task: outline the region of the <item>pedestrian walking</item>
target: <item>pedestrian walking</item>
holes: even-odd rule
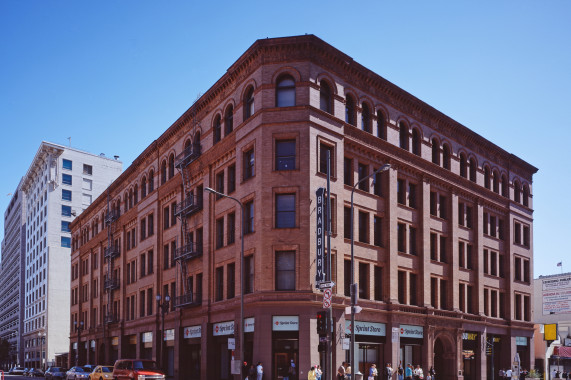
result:
[[[263,380],[263,372],[264,374],[262,363],[263,362],[259,361],[256,368],[257,380]]]
[[[346,374],[345,366],[346,364],[345,362],[341,362],[343,363],[339,366],[337,374],[337,379],[340,380],[345,380]]]
[[[297,371],[296,370],[296,366],[293,359],[291,359],[290,364],[288,371],[288,374],[289,380],[296,380]]]
[[[322,374],[322,371],[320,366],[319,364],[315,366],[316,378],[316,380],[321,380],[323,372]]]
[[[436,371],[434,369],[432,365],[429,370],[429,374],[431,377],[431,379],[429,380],[435,380]]]
[[[386,363],[386,365],[384,369],[383,375],[385,380],[389,380],[391,379],[393,374],[393,370],[390,364],[391,363]]]
[[[405,370],[405,379],[408,380],[412,380],[413,376],[413,369],[411,364],[409,363],[408,363]]]
[[[372,364],[369,369],[368,380],[377,380],[378,372],[377,367],[376,369],[376,364]]]
[[[403,380],[404,378],[404,369],[402,365],[402,362],[399,362],[399,365],[397,369],[397,376],[398,380]]]
[[[314,380],[318,379],[316,377],[315,367],[313,365],[310,370],[308,372],[308,380]]]

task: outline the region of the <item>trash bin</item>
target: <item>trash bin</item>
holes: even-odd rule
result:
[[[354,380],[363,380],[363,375],[359,370],[358,372],[354,374]]]

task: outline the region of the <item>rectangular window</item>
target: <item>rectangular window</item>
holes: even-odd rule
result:
[[[359,299],[366,299],[364,300],[370,299],[369,290],[369,264],[363,263],[359,263]]]
[[[406,225],[402,223],[399,223],[397,227],[397,236],[398,240],[397,245],[398,252],[401,252],[406,253]]]
[[[484,266],[483,270],[484,274],[489,274],[489,258],[488,251],[489,250],[485,249],[483,251],[483,256]]]
[[[276,194],[276,213],[275,218],[276,228],[294,228],[295,226],[296,213],[295,206],[295,194]]]
[[[351,291],[351,261],[349,260],[344,260],[344,295],[348,297],[350,297]]]
[[[66,170],[72,170],[72,162],[71,160],[63,159],[62,162],[62,168]]]
[[[497,276],[497,252],[493,251],[490,251],[490,274],[494,276]]]
[[[384,173],[376,173],[374,177],[373,184],[373,189],[374,195],[381,196],[383,195],[382,182],[382,174]]]
[[[484,234],[488,234],[489,229],[488,220],[489,220],[488,213],[484,212],[483,215],[483,232]]]
[[[146,237],[147,231],[146,220],[147,219],[143,218],[140,223],[140,236],[142,242]]]
[[[276,274],[275,276],[276,280],[275,287],[277,291],[295,290],[295,251],[276,251]]]
[[[84,194],[86,193],[82,194],[82,205],[89,206],[92,202],[92,195],[90,194]]]
[[[244,287],[244,291],[247,295],[248,294],[252,293],[254,288],[254,268],[253,255],[251,255],[244,258],[244,263],[245,269],[244,267],[245,276]]]
[[[154,273],[154,252],[155,251],[151,250],[147,252],[147,273],[150,274]]]
[[[148,217],[148,236],[152,236],[154,233],[154,214],[150,214]]]
[[[69,174],[64,174],[66,173],[62,174],[62,184],[68,185],[72,185],[72,176]]]
[[[398,204],[405,205],[406,205],[406,195],[405,180],[401,179],[397,179],[397,200]]]
[[[147,289],[147,316],[151,316],[153,313],[153,306],[155,301],[153,297],[153,289],[151,288],[149,289]]]
[[[358,166],[358,180],[361,181],[358,186],[360,190],[364,191],[369,192],[369,181],[367,180],[362,180],[364,179],[368,176],[369,166],[364,164],[359,163]]]
[[[164,269],[168,269],[170,267],[169,254],[169,245],[167,244],[166,243],[163,247],[163,267]]]
[[[353,176],[352,159],[350,158],[344,157],[344,184],[346,185],[353,186],[354,182],[353,180]]]
[[[529,248],[530,246],[530,227],[528,226],[524,226],[523,229],[523,244],[524,246]]]
[[[70,222],[66,221],[61,221],[61,231],[64,232],[71,232],[70,226]]]
[[[235,241],[235,213],[229,213],[227,217],[227,244],[233,244]]]
[[[319,150],[319,172],[325,174],[327,174],[327,160],[328,154],[330,155],[331,165],[330,163],[331,169],[331,176],[333,176],[334,170],[333,171],[335,158],[334,156],[333,147],[322,143],[320,143]]]
[[[448,310],[447,293],[447,281],[441,279],[440,282],[440,308],[444,310]]]
[[[82,180],[82,189],[85,190],[91,191],[92,189],[92,180],[83,178],[85,179]]]
[[[447,219],[447,206],[446,208],[447,203],[447,199],[445,196],[441,195],[439,197],[439,217],[443,219]]]
[[[351,237],[351,208],[349,207],[344,207],[344,238],[346,239],[350,239]]]
[[[409,207],[416,209],[417,207],[417,188],[416,184],[410,183],[409,184],[408,189],[409,195],[408,193],[409,199]]]
[[[221,301],[223,298],[223,294],[224,282],[223,275],[224,267],[222,266],[217,268],[216,269],[216,301]]]
[[[430,236],[430,256],[431,260],[436,261],[437,259],[437,249],[438,251],[437,244],[438,243],[437,234],[435,233],[431,233]]]
[[[522,281],[521,266],[521,258],[517,257],[515,257],[514,260],[514,280],[517,281]]]
[[[447,247],[446,237],[444,236],[440,236],[440,262],[445,263],[447,262],[447,251],[446,247]]]
[[[410,290],[409,294],[410,300],[409,304],[414,305],[418,305],[417,296],[417,275],[413,273],[409,273],[409,286]]]
[[[430,288],[431,302],[431,306],[434,308],[438,308],[437,301],[437,289],[438,279],[434,277],[430,277]]]
[[[496,237],[496,217],[494,216],[490,216],[490,233],[489,233],[492,237]]]
[[[465,313],[466,311],[466,302],[465,293],[466,285],[462,283],[460,283],[459,286],[459,308],[461,312]]]
[[[382,288],[383,290],[382,282],[383,278],[382,277],[382,267],[376,266],[374,268],[374,299],[377,301],[382,301]]]
[[[418,254],[417,245],[417,229],[414,227],[410,226],[409,229],[409,254],[413,255],[417,255]]]
[[[216,248],[218,249],[223,247],[224,245],[224,218],[220,218],[216,220]]]
[[[176,241],[172,241],[170,244],[171,259],[170,266],[173,267],[176,265]],[[201,249],[202,247],[197,245],[197,249]]]
[[[243,163],[244,173],[244,180],[246,180],[254,176],[255,174],[255,170],[254,163],[255,165],[254,149],[251,149],[245,152],[244,151],[243,159],[244,165]]]
[[[437,196],[436,192],[432,192],[431,190],[430,195],[430,215],[435,216],[437,216]]]
[[[244,224],[244,234],[254,233],[254,203],[255,202],[251,201],[249,202],[248,202],[244,205],[245,209]]]
[[[236,167],[234,163],[233,165],[229,166],[228,169],[228,179],[227,177],[228,183],[227,185],[228,189],[228,194],[230,194],[234,192],[236,188]]]
[[[61,247],[67,248],[71,248],[71,239],[70,237],[66,237],[62,236],[61,239]]]
[[[398,271],[398,301],[401,305],[406,303],[406,272],[402,271]]]
[[[145,297],[145,292],[143,289],[141,292],[140,290],[140,295],[139,299],[140,305],[140,318],[144,317],[146,312],[145,303],[146,298]]]
[[[173,226],[175,226],[177,222],[176,213],[176,201],[170,204],[172,205],[170,207],[171,211],[171,221],[170,225]]]
[[[228,264],[227,269],[227,299],[230,299],[235,297],[235,265],[233,262],[232,264]]]
[[[369,214],[365,212],[359,211],[359,241],[363,243],[369,243]]]
[[[140,278],[143,278],[146,274],[146,256],[145,254],[141,254],[140,259]]]
[[[374,245],[379,246],[379,247],[383,246],[382,241],[382,218],[377,216],[374,216]]]
[[[67,201],[71,201],[72,199],[72,192],[70,190],[62,189],[62,200]]]
[[[216,191],[218,191],[220,193],[224,194],[224,171],[222,171],[218,173],[217,172],[215,181],[216,185]],[[216,194],[216,199],[218,199],[222,198],[222,195]]]
[[[71,206],[62,205],[61,212],[63,217],[64,216],[71,216]]]
[[[91,165],[83,164],[83,174],[86,175],[92,175],[92,173],[93,169]]]
[[[168,205],[167,207],[163,208],[163,229],[165,230],[169,228],[170,226],[170,209]]]
[[[276,142],[275,160],[276,170],[281,171],[294,170],[296,165],[295,161],[296,155],[296,140],[280,140]]]

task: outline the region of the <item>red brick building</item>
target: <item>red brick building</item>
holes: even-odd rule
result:
[[[190,109],[152,143],[95,203],[73,221],[70,351],[82,363],[111,363],[119,357],[158,358],[176,379],[230,379],[229,341],[240,316],[240,228],[244,228],[245,264],[245,349],[247,362],[263,361],[266,378],[279,379],[293,358],[302,378],[319,359],[315,312],[322,310],[322,292],[315,290],[316,250],[315,192],[326,185],[326,155],[329,150],[332,158],[332,259],[335,368],[349,355],[340,346],[350,319],[343,311],[350,303],[350,198],[352,185],[388,162],[390,170],[362,183],[355,192],[355,281],[359,283],[359,304],[364,310],[356,316],[356,359],[363,373],[371,363],[399,362],[434,366],[441,378],[483,379],[511,363],[516,351],[527,369],[533,364],[532,284],[532,176],[538,169],[504,150],[362,66],[313,35],[256,41]],[[236,198],[245,205],[244,224],[240,220],[240,208],[235,201],[203,192],[207,186]],[[162,335],[161,314],[154,297],[171,297]],[[486,341],[493,342],[494,354],[486,355]],[[399,331],[399,339],[390,339],[393,329]]]

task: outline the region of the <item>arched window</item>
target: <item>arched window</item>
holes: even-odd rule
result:
[[[474,158],[470,158],[469,165],[470,175],[470,179],[472,182],[476,182],[477,180],[477,164]]]
[[[130,210],[133,206],[133,191],[134,190],[130,189],[129,194],[129,208]]]
[[[526,183],[523,187],[523,205],[527,207],[529,207],[529,188],[527,184]]]
[[[175,170],[175,166],[174,164],[175,158],[174,154],[172,154],[169,156],[168,169],[168,178],[170,179],[174,177]]]
[[[167,165],[166,160],[163,160],[162,164],[161,165],[161,185],[163,185],[167,180]]]
[[[383,112],[379,110],[378,112],[377,110],[377,137],[382,138],[380,139],[386,140],[387,138],[386,124],[386,120],[385,116]]]
[[[400,122],[399,125],[399,147],[408,151],[409,147],[409,136],[408,127],[404,122]]]
[[[229,135],[233,130],[233,106],[229,105],[226,111],[225,116],[224,122],[225,124],[225,136]]]
[[[148,192],[149,194],[154,191],[154,171],[152,168],[149,173],[148,184]]]
[[[349,94],[347,94],[346,97],[345,118],[346,123],[356,126],[356,106],[354,98]]]
[[[124,195],[124,209],[126,213],[129,209],[129,198],[128,193],[127,191]]]
[[[276,87],[276,107],[284,107],[295,106],[296,102],[295,89],[295,82],[293,78],[288,75],[283,75],[278,81]]]
[[[147,180],[145,176],[142,178],[141,185],[141,199],[143,199],[146,197],[147,193]]]
[[[508,177],[504,174],[502,177],[501,182],[502,182],[501,186],[502,190],[502,196],[507,197],[509,197],[509,193],[508,188],[509,190],[509,184],[507,178]]]
[[[213,126],[213,144],[215,144],[221,140],[221,117],[220,115],[216,115]]]
[[[134,204],[135,206],[138,202],[138,196],[139,198],[138,191],[138,184],[135,184],[133,193],[134,199]]]
[[[363,103],[361,116],[362,128],[365,132],[371,133],[372,132],[372,128],[371,121],[372,123],[371,117],[371,113],[370,108],[367,103]]]
[[[490,170],[488,166],[485,166],[484,169],[484,185],[487,189],[491,189],[490,180]]]
[[[521,203],[521,186],[519,182],[518,180],[514,181],[514,201],[518,203]]]
[[[467,162],[466,155],[463,153],[461,153],[460,156],[460,174],[463,178],[467,178]]]
[[[199,154],[200,148],[200,132],[197,132],[194,137],[193,142],[193,149],[197,151]]]
[[[443,155],[442,153],[443,161],[443,167],[448,170],[451,170],[451,152],[450,147],[446,144],[444,144],[443,147]]]
[[[500,178],[499,177],[499,173],[495,170],[493,171],[492,172],[492,189],[494,192],[499,194],[499,182]]]
[[[440,148],[438,140],[435,138],[433,138],[432,141],[432,162],[435,164],[440,165]]]
[[[244,120],[248,119],[250,117],[254,114],[255,110],[254,105],[254,90],[253,86],[250,86],[248,90],[246,91],[244,99]]]
[[[332,94],[331,89],[327,83],[327,82],[323,81],[323,79],[320,83],[320,108],[321,110],[326,112],[331,113],[332,107]]]
[[[421,154],[421,141],[420,132],[415,127],[412,131],[412,151],[414,155],[420,156]]]

